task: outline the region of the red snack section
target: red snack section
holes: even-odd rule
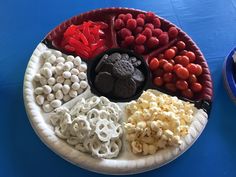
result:
[[[155,86],[162,89],[166,90],[174,95],[181,96],[188,99],[193,100],[199,100],[203,99],[211,101],[212,97],[212,83],[208,67],[200,51],[187,35],[180,31],[180,35],[177,41],[171,46],[167,49],[153,55],[149,55],[148,58],[149,67],[152,73],[152,81]],[[158,65],[155,63],[159,63]]]
[[[105,39],[105,34],[103,30],[105,30],[109,27],[106,23],[102,22],[95,22],[89,21],[87,22],[83,22],[83,24],[79,25],[72,25],[67,28],[63,35],[63,37],[61,43],[61,47],[68,52],[74,52],[81,57],[85,59],[87,59],[91,58],[108,49],[105,43],[106,43]]]
[[[202,66],[193,62],[197,61],[196,60],[196,56],[194,52],[186,50],[186,45],[184,41],[178,41],[175,46],[165,50],[156,57],[151,57],[149,61],[149,68],[151,69],[153,78],[153,82],[156,86],[164,88],[171,92],[177,93],[178,94],[189,99],[193,99],[195,95],[202,91],[202,82],[201,84],[198,78],[202,75]],[[161,79],[164,82],[156,82]],[[158,66],[154,63],[160,63]]]
[[[117,40],[119,47],[126,48],[134,50],[137,54],[148,54],[154,50],[166,45],[172,40],[177,37],[179,32],[177,28],[173,26],[167,29],[162,23],[159,17],[155,16],[155,14],[151,12],[134,14],[128,13],[121,13],[115,18],[114,27],[116,31]]]
[[[61,51],[66,54],[71,54],[76,56],[80,56],[81,58],[86,60],[88,59],[92,59],[101,53],[110,48],[116,47],[116,43],[114,39],[112,31],[113,29],[113,15],[108,11],[100,10],[91,11],[77,16],[75,16],[59,25],[49,33],[44,41],[50,48],[54,48]]]

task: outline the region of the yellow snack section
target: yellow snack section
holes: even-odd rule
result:
[[[147,155],[156,153],[158,150],[163,149],[169,146],[179,146],[181,143],[181,138],[187,135],[189,130],[189,127],[192,121],[194,112],[194,105],[188,102],[180,100],[176,97],[171,96],[159,92],[154,90],[147,90],[135,101],[131,101],[126,107],[126,112],[128,117],[126,123],[124,123],[124,127],[126,135],[126,139],[130,144],[133,153]]]

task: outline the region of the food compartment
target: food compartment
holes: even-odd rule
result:
[[[207,62],[199,48],[197,46],[187,34],[183,32],[181,32],[180,35],[180,40],[184,41],[187,44],[186,49],[187,50],[192,51],[195,53],[196,57],[195,63],[200,65],[202,68],[202,74],[198,77],[199,81],[202,85],[202,91],[197,94],[196,96],[196,100],[201,100],[212,101],[213,93],[212,79],[211,77],[209,68]]]
[[[42,45],[45,49],[39,53],[37,57],[38,63],[38,67],[36,71],[33,75],[33,83],[34,87],[33,90],[36,104],[43,108],[43,112],[50,112],[59,107],[63,104],[71,100],[81,94],[85,92],[88,88],[87,73],[86,75],[87,69],[87,64],[81,60],[79,56],[75,57],[71,55],[66,55],[57,50],[47,48],[44,44],[40,44],[41,47]]]
[[[90,64],[88,68],[88,81],[90,86],[93,93],[99,96],[105,96],[111,100],[117,102],[124,102],[136,99],[148,86],[150,82],[150,72],[144,59],[139,55],[129,50],[120,48],[111,49],[101,54],[94,59]]]
[[[76,102],[74,103],[71,102],[68,104],[56,109],[49,118],[54,129],[55,135],[76,150],[84,153],[98,159],[107,159],[116,158],[119,156],[122,146],[122,138],[123,132],[121,123],[122,117],[122,111],[118,104],[110,101],[105,97],[101,96],[102,97],[95,96],[90,93],[86,95],[79,96]]]
[[[133,153],[139,155],[145,155],[154,154],[164,149],[171,147],[180,147],[183,142],[183,140],[189,133],[191,124],[192,124],[196,110],[193,104],[168,95],[160,92],[156,90],[149,89],[143,93],[137,100],[134,100],[126,105],[127,118],[124,123],[124,127],[125,137],[130,146]]]
[[[211,101],[212,93],[212,86],[210,74],[208,67],[203,55],[197,47],[192,41],[184,32],[180,31],[178,36],[178,40],[170,46],[161,52],[156,53],[148,56],[147,60],[149,67],[152,72],[153,85],[160,89],[165,90],[169,93],[173,94],[192,100],[206,100]]]
[[[75,55],[79,56],[84,59],[89,59],[93,58],[97,55],[106,50],[113,47],[115,43],[113,39],[112,32],[112,16],[109,12],[96,10],[98,11],[93,11],[79,15],[80,16],[75,16],[59,25],[48,34],[44,41],[44,43],[50,47],[57,49],[63,52],[63,53]]]
[[[151,12],[131,11],[128,13],[119,13],[115,18],[114,24],[114,28],[118,45],[123,48],[127,48],[133,50],[139,54],[146,55],[151,53],[157,50],[165,48],[167,46],[171,45],[178,35],[179,29],[167,21],[157,16]]]

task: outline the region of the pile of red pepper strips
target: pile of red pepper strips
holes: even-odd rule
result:
[[[108,49],[106,45],[104,30],[108,28],[107,24],[103,22],[95,22],[89,21],[87,22],[83,22],[83,24],[79,25],[73,25],[69,26],[63,35],[63,38],[61,42],[61,46],[64,50],[68,52],[72,52],[85,59],[90,59],[95,56]]]

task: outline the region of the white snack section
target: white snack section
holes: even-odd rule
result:
[[[55,110],[53,114],[50,118],[52,124],[55,128],[54,130],[56,135],[60,138],[65,140],[65,141],[76,149],[82,152],[86,152],[97,158],[114,158],[118,156],[122,146],[121,138],[123,133],[122,128],[120,123],[121,117],[121,111],[119,107],[116,103],[110,101],[105,97],[93,96],[89,98],[80,98],[73,107],[69,109],[63,106]]]
[[[123,137],[123,146],[119,155],[118,158],[110,159],[99,159],[95,158],[88,154],[80,152],[68,144],[63,140],[57,137],[49,120],[50,113],[44,113],[40,107],[36,104],[35,98],[33,81],[33,77],[36,73],[40,67],[39,62],[39,55],[47,49],[45,45],[40,43],[35,50],[29,62],[25,73],[24,86],[24,99],[25,105],[29,119],[35,131],[43,142],[52,150],[63,158],[67,160],[76,165],[89,170],[107,174],[132,174],[146,171],[157,168],[175,159],[189,148],[195,141],[199,136],[203,130],[207,122],[208,115],[201,109],[195,111],[193,120],[190,126],[189,134],[184,138],[182,140],[182,144],[178,147],[169,147],[165,149],[161,150],[154,154],[145,156],[139,155],[135,155],[132,153],[128,144]],[[88,88],[85,92],[66,103],[63,106],[70,108],[81,98],[87,98],[93,96]],[[119,104],[122,111],[124,111],[124,104]],[[46,104],[47,109],[51,109],[50,104]],[[60,55],[59,50],[57,55]],[[40,88],[39,92],[43,91]],[[47,56],[47,53],[43,54]]]
[[[86,90],[88,86],[86,73],[87,67],[86,63],[82,62],[80,57],[74,57],[70,55],[68,56],[63,54],[59,51],[52,49],[47,49],[45,46],[45,50],[39,55],[40,60],[38,61],[40,66],[37,73],[34,76],[35,85],[35,89],[36,103],[41,106],[45,112],[50,112],[54,109],[60,107],[63,103],[68,101],[74,98],[78,95],[82,93]]]

